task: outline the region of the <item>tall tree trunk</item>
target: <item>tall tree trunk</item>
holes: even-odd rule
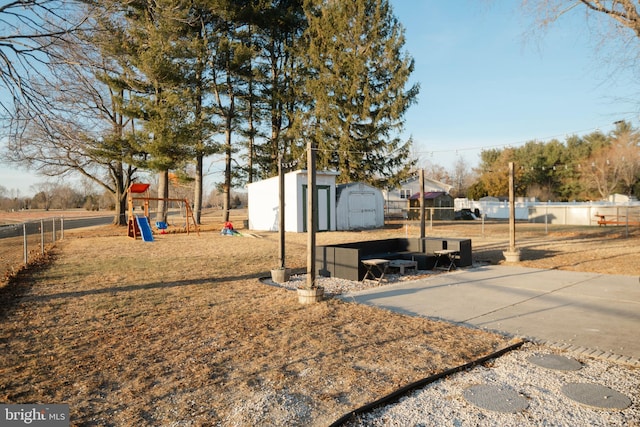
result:
[[[134,172],[130,164],[125,168],[124,157],[114,159],[110,164],[109,169],[113,186],[111,190],[113,194],[115,203],[115,214],[113,224],[123,226],[127,225],[128,217],[128,202],[127,198],[128,194],[128,189]],[[118,111],[113,114],[112,130],[113,128],[113,135],[123,141],[125,132],[125,116]],[[124,98],[124,90],[121,89],[117,94],[120,99]]]
[[[168,205],[167,200],[169,196],[169,187],[168,170],[158,172],[158,201],[157,206],[156,221],[167,222],[167,215]]]
[[[112,163],[109,168],[109,174],[112,185],[103,184],[103,187],[109,191],[113,196],[115,208],[115,212],[112,224],[123,226],[127,225],[128,216],[127,214],[128,204],[127,200],[128,190],[134,170],[130,165],[125,169],[124,164],[120,161]]]
[[[282,127],[282,107],[283,105],[280,99],[273,99],[272,96],[271,103],[271,158],[269,174],[271,176],[274,172],[274,167],[279,163],[277,159],[281,159],[279,149],[279,141],[280,131]],[[279,70],[276,65],[276,61],[272,61],[271,66],[271,78],[273,87],[278,87],[278,92],[281,91],[279,79]]]
[[[115,212],[112,224],[115,225],[127,225],[127,210],[128,206],[127,199],[127,192],[128,188],[125,188],[125,178],[122,173],[122,166],[117,171],[121,173],[114,177],[114,193],[113,193],[115,204]]]
[[[206,54],[198,55],[196,66],[195,108],[196,120],[198,124],[197,130],[196,159],[195,182],[193,206],[193,210],[196,224],[201,224],[203,189],[203,165],[205,145],[204,129],[206,120],[204,117],[203,108],[204,78],[203,76],[206,62]],[[198,40],[202,40],[203,36],[202,30],[197,33]]]
[[[276,167],[276,171],[280,159],[282,159],[285,151],[287,151],[283,149],[280,153],[279,143],[280,131],[280,126],[281,122],[276,119],[272,119],[271,134],[271,144],[272,148],[271,157],[271,164],[270,168],[269,175],[273,175],[273,168]]]
[[[254,167],[253,161],[255,156],[254,150],[255,151],[254,145],[255,143],[255,130],[253,118],[253,100],[251,99],[249,103],[248,122],[248,130],[249,134],[248,143],[248,183],[253,183]]]
[[[122,190],[118,185],[116,192],[114,196],[115,202],[115,211],[114,218],[112,224],[115,225],[127,225],[127,207],[127,192]]]
[[[229,221],[230,200],[231,188],[231,165],[232,167],[231,138],[232,133],[231,126],[231,117],[227,116],[227,128],[225,134],[226,139],[225,148],[225,176],[223,188],[223,222]]]
[[[195,220],[197,224],[201,224],[202,199],[203,193],[203,154],[198,154],[196,158],[195,186],[194,190],[193,213],[194,211]]]

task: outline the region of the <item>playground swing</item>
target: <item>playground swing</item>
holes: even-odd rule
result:
[[[156,221],[155,226],[156,224],[156,228],[160,230],[160,234],[167,234],[166,231],[167,227],[168,229],[168,225],[166,222],[162,221]]]
[[[139,235],[143,241],[153,241],[153,231],[151,228],[149,220],[149,201],[164,201],[168,203],[177,202],[181,204],[180,211],[185,220],[184,223],[184,229],[188,235],[191,230],[190,220],[196,232],[199,236],[199,230],[189,203],[187,199],[167,198],[155,198],[149,197],[148,189],[151,184],[141,183],[132,183],[128,190],[128,236],[137,239]],[[167,222],[162,221],[158,221],[154,224],[161,234],[166,234],[168,227]],[[144,215],[134,213],[136,201],[142,201],[142,208],[144,211]]]

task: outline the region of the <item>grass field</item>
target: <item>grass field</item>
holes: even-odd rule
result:
[[[73,425],[132,426],[185,425],[328,425],[343,414],[411,382],[486,355],[513,342],[509,337],[429,319],[411,317],[332,299],[308,306],[298,304],[295,292],[263,284],[258,279],[278,264],[278,234],[256,232],[257,238],[220,236],[218,217],[208,217],[200,235],[171,234],[158,236],[153,244],[129,239],[124,228],[109,226],[67,233],[42,263],[18,275],[17,279],[0,288],[0,360],[0,403],[69,403]],[[521,226],[517,241],[523,252],[522,265],[640,275],[640,267],[628,260],[638,254],[638,230],[628,235],[619,228],[557,228],[546,234],[539,228]],[[509,236],[505,224],[490,224],[482,231],[477,223],[445,223],[427,229],[428,234],[473,238],[474,259],[499,264]],[[417,235],[416,226],[398,224],[377,231],[318,233],[318,244]],[[303,268],[306,260],[306,234],[287,233],[287,267]]]

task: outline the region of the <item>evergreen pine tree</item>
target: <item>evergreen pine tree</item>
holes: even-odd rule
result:
[[[126,102],[125,110],[128,115],[142,121],[144,130],[138,134],[139,150],[148,154],[141,166],[158,172],[158,198],[169,198],[168,172],[172,169],[179,168],[194,157],[193,135],[194,108],[189,90],[189,76],[184,74],[181,64],[189,59],[189,38],[187,29],[190,21],[191,3],[185,0],[156,0],[152,2],[114,2],[113,5],[122,10],[122,14],[113,14],[114,29],[121,44],[116,47],[117,53],[115,57],[123,69],[123,78],[132,94]],[[156,220],[166,222],[166,203],[160,200]]]
[[[337,169],[339,173],[338,182],[362,181],[381,187],[392,185],[407,177],[414,163],[409,160],[411,141],[401,141],[396,135],[402,130],[404,113],[415,102],[419,88],[416,84],[405,90],[414,62],[404,51],[404,30],[395,17],[387,0],[325,1],[308,0],[305,5],[308,20],[307,43],[304,59],[308,74],[304,87],[304,98],[310,101],[304,119],[306,136],[314,139],[318,148],[318,168]]]

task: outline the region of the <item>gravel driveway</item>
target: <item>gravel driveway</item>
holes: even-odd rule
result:
[[[513,351],[487,364],[437,381],[402,398],[398,402],[381,407],[345,424],[351,426],[540,426],[640,426],[640,368],[600,359],[568,354],[548,347],[527,343],[521,349]],[[464,396],[471,386],[490,385],[487,399],[497,401],[503,397],[495,390],[508,389],[525,402],[526,408],[512,412],[481,408]],[[577,402],[565,394],[566,387],[572,384],[599,385],[610,392],[600,396],[603,400],[588,404]],[[549,354],[562,355],[580,363],[579,370],[561,370],[545,368],[533,363],[528,359]],[[616,392],[627,397],[632,404],[624,409],[602,408],[600,402],[612,401]]]

